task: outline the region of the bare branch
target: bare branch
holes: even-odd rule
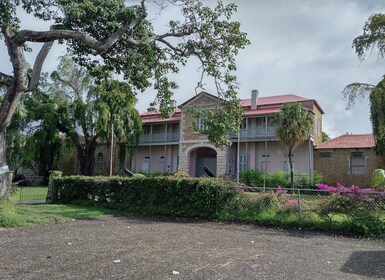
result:
[[[99,52],[104,51],[108,49],[113,46],[116,42],[122,38],[122,36],[132,30],[146,18],[148,14],[145,4],[145,0],[141,0],[141,4],[143,12],[137,19],[120,27],[119,30],[113,33],[103,41],[100,41],[82,31],[68,30],[58,30],[42,31],[22,30],[20,31],[12,37],[13,41],[18,45],[21,45],[28,41],[33,42],[49,42],[60,39],[72,39],[78,41],[91,48]],[[126,38],[130,44],[135,45],[140,45],[147,44],[155,40],[157,37],[151,37],[146,40],[136,40],[131,37]]]
[[[55,41],[45,42],[37,56],[34,64],[32,73],[28,89],[29,90],[31,91],[36,89],[39,81],[42,68],[42,66],[54,42]]]

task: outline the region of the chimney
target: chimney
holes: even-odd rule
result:
[[[172,117],[176,110],[177,105],[176,104],[176,100],[171,100],[170,105],[172,110],[169,115],[169,117]]]
[[[258,101],[258,97],[259,93],[258,90],[252,90],[251,99],[251,110],[256,110]]]
[[[171,102],[170,103],[172,108],[176,108],[176,100],[171,100]]]

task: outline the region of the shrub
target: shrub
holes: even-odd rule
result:
[[[176,174],[175,172],[173,176],[180,178],[189,178],[191,177],[187,171],[179,170],[181,171],[177,171]]]
[[[155,214],[174,215],[188,217],[211,218],[216,217],[216,213],[221,210],[228,201],[234,197],[233,192],[223,185],[224,181],[213,178],[204,178],[198,179],[169,176],[149,177],[92,177],[70,176],[55,179],[53,185],[53,201],[65,203],[90,203],[95,205],[118,209],[123,209],[135,213]]]
[[[251,170],[243,170],[245,171],[241,171],[239,175],[240,181],[248,186],[258,187],[262,187],[266,179],[266,175],[268,175],[262,171],[256,170],[257,171]]]
[[[371,180],[371,184],[373,188],[384,188],[385,186],[385,170],[383,169],[377,169],[375,170],[374,171]]]

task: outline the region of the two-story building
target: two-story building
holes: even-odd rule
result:
[[[198,177],[204,175],[203,166],[207,167],[216,175],[228,175],[234,178],[238,172],[247,169],[260,170],[271,173],[280,170],[288,170],[288,161],[286,147],[277,138],[275,133],[276,127],[271,124],[270,119],[281,110],[282,103],[298,102],[307,109],[314,118],[313,130],[309,132],[309,139],[293,151],[294,170],[298,174],[306,173],[313,174],[313,146],[321,142],[322,128],[322,117],[323,111],[317,101],[290,94],[266,97],[259,97],[258,91],[253,90],[250,99],[241,100],[244,111],[244,117],[239,134],[229,134],[233,144],[229,147],[218,148],[209,142],[206,136],[194,131],[193,124],[201,125],[200,120],[195,119],[188,108],[195,107],[211,110],[217,107],[221,100],[217,97],[205,92],[202,92],[180,105],[175,107],[174,113],[168,118],[163,118],[156,112],[142,114],[143,130],[137,151],[130,164],[131,169],[137,172],[142,171],[151,173],[158,172],[175,172],[180,169],[186,171],[192,176]]]

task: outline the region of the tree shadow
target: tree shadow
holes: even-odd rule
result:
[[[340,271],[342,272],[354,274],[364,276],[375,278],[385,278],[385,251],[354,251],[351,255],[346,263],[341,267]]]

